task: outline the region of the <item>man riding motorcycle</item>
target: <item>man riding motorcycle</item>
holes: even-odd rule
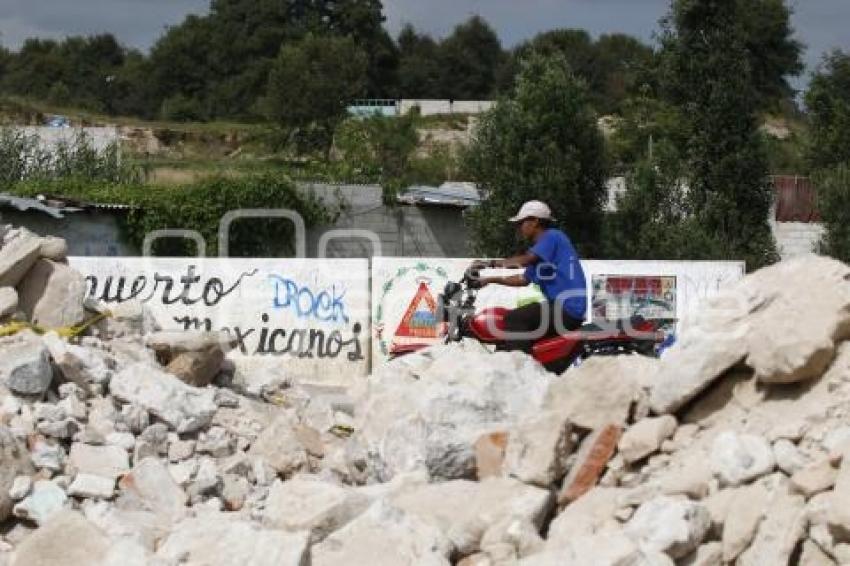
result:
[[[546,300],[519,307],[506,313],[504,322],[507,335],[504,349],[530,352],[535,341],[543,337],[559,334],[578,329],[583,323],[587,310],[586,278],[577,253],[566,233],[553,227],[554,220],[550,209],[544,202],[530,201],[523,205],[517,215],[509,220],[516,225],[522,237],[534,244],[527,252],[511,258],[487,261],[475,261],[473,269],[496,268],[525,268],[522,274],[503,276],[480,277],[477,284],[482,287],[491,284],[520,287],[535,283],[541,288]]]

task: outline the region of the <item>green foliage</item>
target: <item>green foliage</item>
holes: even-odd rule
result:
[[[347,102],[363,92],[367,60],[365,55],[350,38],[320,37],[308,35],[298,43],[283,46],[269,76],[268,93],[263,103],[267,117],[282,128],[287,135],[300,134],[296,141],[299,151],[313,147],[325,149],[330,147],[334,130],[346,115]]]
[[[487,100],[493,95],[496,85],[496,72],[503,59],[503,53],[498,36],[488,24],[479,16],[474,16],[466,22],[456,27],[451,35],[443,41],[440,47],[440,64],[443,70],[441,92],[443,97],[456,100]]]
[[[811,123],[811,143],[808,153],[808,158],[812,167],[816,169],[832,168],[842,163],[850,162],[850,53],[835,51],[825,57],[818,71],[813,77],[805,99]]]
[[[614,131],[609,140],[609,150],[612,163],[615,171],[632,171],[641,163],[652,159],[653,154],[657,153],[656,147],[660,144],[681,157],[681,152],[675,150],[684,147],[687,140],[687,133],[684,127],[684,120],[680,108],[653,95],[648,88],[644,88],[638,95],[625,99],[621,105],[622,110],[620,118],[614,123]],[[672,156],[668,153],[665,160],[668,165],[672,164]]]
[[[209,178],[181,188],[156,186],[134,183],[95,182],[71,177],[44,182],[22,182],[9,187],[10,192],[23,196],[54,195],[85,202],[126,204],[133,207],[123,226],[131,243],[141,249],[145,236],[155,230],[168,229],[185,229],[198,231],[206,241],[208,255],[218,254],[218,228],[221,218],[228,212],[240,209],[269,208],[272,203],[275,208],[295,210],[303,217],[307,226],[331,220],[331,213],[316,199],[302,195],[291,181],[280,176],[258,175],[235,179],[221,177]],[[294,231],[291,221],[279,219],[257,219],[253,218],[234,222],[231,230],[230,253],[232,257],[275,257],[294,253]],[[166,239],[155,242],[154,251],[155,255],[174,256],[194,255],[198,252],[184,240]]]
[[[573,75],[563,55],[543,56],[533,52],[524,63],[512,95],[482,117],[464,161],[464,170],[482,188],[486,200],[471,212],[470,220],[476,252],[484,255],[503,256],[516,251],[515,228],[506,222],[524,201],[538,199],[548,203],[556,216],[585,256],[600,252],[599,235],[602,205],[606,196],[605,181],[607,172],[604,157],[603,139],[597,127],[596,118],[588,103],[585,84]]]
[[[97,151],[93,146],[89,137],[84,132],[80,132],[69,142],[60,142],[54,146],[48,147],[41,143],[37,135],[29,135],[19,129],[11,128],[0,128],[0,188],[22,181],[33,181],[40,182],[66,178],[75,178],[82,181],[111,182],[138,181],[141,177],[141,172],[136,168],[121,165],[118,146],[112,144],[103,151]]]
[[[59,42],[53,40],[27,39],[19,52],[9,56],[2,82],[3,90],[10,93],[34,97],[56,103],[77,105],[100,111],[111,111],[112,94],[110,84],[118,70],[123,66],[127,52],[111,34],[86,37],[69,37]]]
[[[418,99],[442,99],[442,85],[444,69],[440,63],[439,56],[440,48],[439,44],[426,34],[419,34],[412,25],[408,24],[401,31],[398,38],[399,53],[398,82],[398,90],[403,98]]]
[[[619,259],[690,259],[705,255],[704,247],[711,244],[705,237],[701,237],[699,228],[688,213],[686,193],[682,179],[685,175],[684,164],[680,157],[678,148],[667,140],[663,140],[655,145],[652,158],[642,158],[626,179],[627,191],[617,199],[617,211],[605,216],[604,256]]]
[[[164,100],[160,110],[160,118],[169,121],[181,122],[204,121],[204,113],[201,101],[196,98],[191,98],[182,94],[176,94]]]
[[[818,206],[826,231],[820,251],[850,264],[850,161],[831,168],[819,171],[813,178],[818,191]]]
[[[783,101],[794,98],[794,90],[787,79],[791,76],[797,76],[805,69],[802,60],[803,44],[794,38],[794,30],[791,24],[792,9],[787,5],[786,0],[739,0],[737,19],[742,28],[749,66],[757,93],[758,103],[761,108],[774,109]]]
[[[628,95],[634,93],[639,86],[649,81],[655,58],[653,49],[632,37],[621,34],[602,35],[595,42],[585,30],[571,29],[559,29],[542,33],[517,47],[512,54],[508,63],[501,72],[500,81],[502,88],[510,88],[520,60],[533,51],[546,55],[558,53],[565,57],[574,73],[587,83],[591,100],[598,112],[607,114],[620,110],[620,105]]]
[[[415,113],[397,118],[390,118],[377,115],[363,119],[349,119],[336,131],[335,146],[341,158],[344,175],[349,178],[365,177],[381,184],[384,190],[384,201],[393,204],[399,192],[414,184],[440,185],[457,171],[456,157],[448,146],[433,147],[427,156],[415,156],[419,141],[417,129],[420,119]]]
[[[742,22],[739,0],[677,0],[674,4],[664,39],[665,90],[673,103],[681,109],[687,134],[686,156],[688,192],[688,211],[700,234],[710,242],[695,259],[744,259],[752,270],[777,259],[775,247],[768,223],[768,217],[772,199],[767,160],[758,127],[760,92],[750,62],[746,31]]]

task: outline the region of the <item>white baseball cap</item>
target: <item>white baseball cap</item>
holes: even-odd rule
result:
[[[519,222],[531,217],[544,220],[555,220],[552,216],[551,210],[548,205],[540,201],[535,200],[524,203],[517,214],[517,215],[509,219],[510,222]]]

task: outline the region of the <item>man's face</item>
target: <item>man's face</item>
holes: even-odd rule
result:
[[[526,240],[530,240],[533,236],[535,232],[537,225],[537,219],[531,217],[523,220],[519,224],[518,230],[522,238]]]

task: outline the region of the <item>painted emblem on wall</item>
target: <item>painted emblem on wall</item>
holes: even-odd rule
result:
[[[427,346],[439,343],[444,330],[437,314],[438,307],[436,295],[448,279],[447,272],[441,267],[433,267],[421,261],[411,267],[401,267],[383,286],[382,292],[376,311],[373,325],[375,336],[379,343],[382,354],[386,356],[411,347]],[[415,285],[415,292],[408,298],[404,298],[406,306],[404,313],[393,334],[389,336],[385,334],[386,329],[385,310],[388,305],[387,300],[388,296],[410,286],[408,282],[412,277]]]

